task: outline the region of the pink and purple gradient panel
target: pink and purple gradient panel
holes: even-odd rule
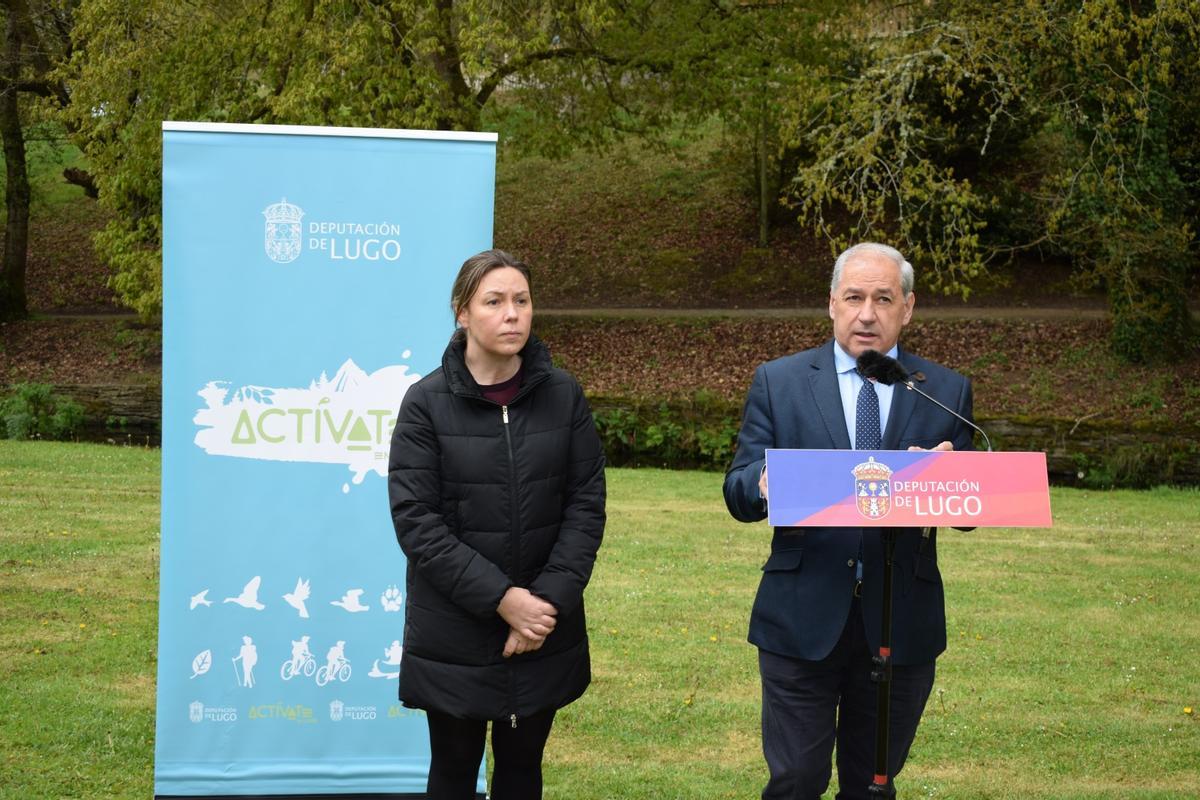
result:
[[[1052,525],[1045,454],[1041,452],[961,452],[768,449],[766,453],[769,488],[768,520],[774,526],[887,527],[951,526],[964,527],[1048,527]]]

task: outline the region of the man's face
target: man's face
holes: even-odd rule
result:
[[[901,329],[910,321],[915,299],[912,293],[905,299],[901,286],[900,269],[894,261],[881,253],[863,251],[851,258],[844,266],[839,284],[830,295],[829,313],[833,323],[835,339],[847,353],[856,358],[869,348],[885,354],[897,343]]]

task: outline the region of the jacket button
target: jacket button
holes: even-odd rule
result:
[[[848,559],[847,564],[848,567],[854,567],[856,563],[855,559]]]

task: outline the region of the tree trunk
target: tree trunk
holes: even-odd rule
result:
[[[436,125],[442,130],[463,130],[472,131],[480,129],[479,109],[474,100],[474,96],[462,72],[461,56],[457,40],[457,32],[454,27],[454,4],[452,0],[436,0],[435,11],[437,18],[436,36],[439,47],[432,57],[433,64],[456,106],[452,111],[440,115]]]
[[[769,231],[772,194],[768,180],[769,170],[768,105],[766,80],[765,76],[760,101],[759,127],[756,145],[758,174],[757,179],[759,191],[758,216],[759,220],[759,247],[765,249],[769,246]]]
[[[3,86],[0,92],[0,137],[3,143],[6,178],[6,218],[3,254],[0,263],[0,320],[18,319],[27,316],[27,304],[25,283],[31,191],[27,174],[25,146],[19,112],[18,93],[21,65],[21,41],[19,21],[11,10],[7,15]]]

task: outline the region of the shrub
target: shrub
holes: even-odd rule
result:
[[[22,383],[14,386],[11,394],[0,400],[0,435],[13,439],[67,439],[74,433],[84,419],[83,406],[69,398],[54,394],[51,385],[35,383]]]
[[[1079,484],[1089,488],[1108,489],[1118,488],[1145,489],[1163,485],[1191,485],[1195,483],[1194,468],[1190,470],[1188,464],[1195,464],[1199,449],[1195,443],[1184,441],[1169,441],[1118,446],[1112,450],[1092,456],[1080,453],[1075,456]]]
[[[732,459],[740,423],[740,409],[735,405],[720,400],[701,391],[694,398],[679,400],[660,400],[617,398],[592,398],[593,415],[609,464],[613,466],[647,466],[725,470]]]

